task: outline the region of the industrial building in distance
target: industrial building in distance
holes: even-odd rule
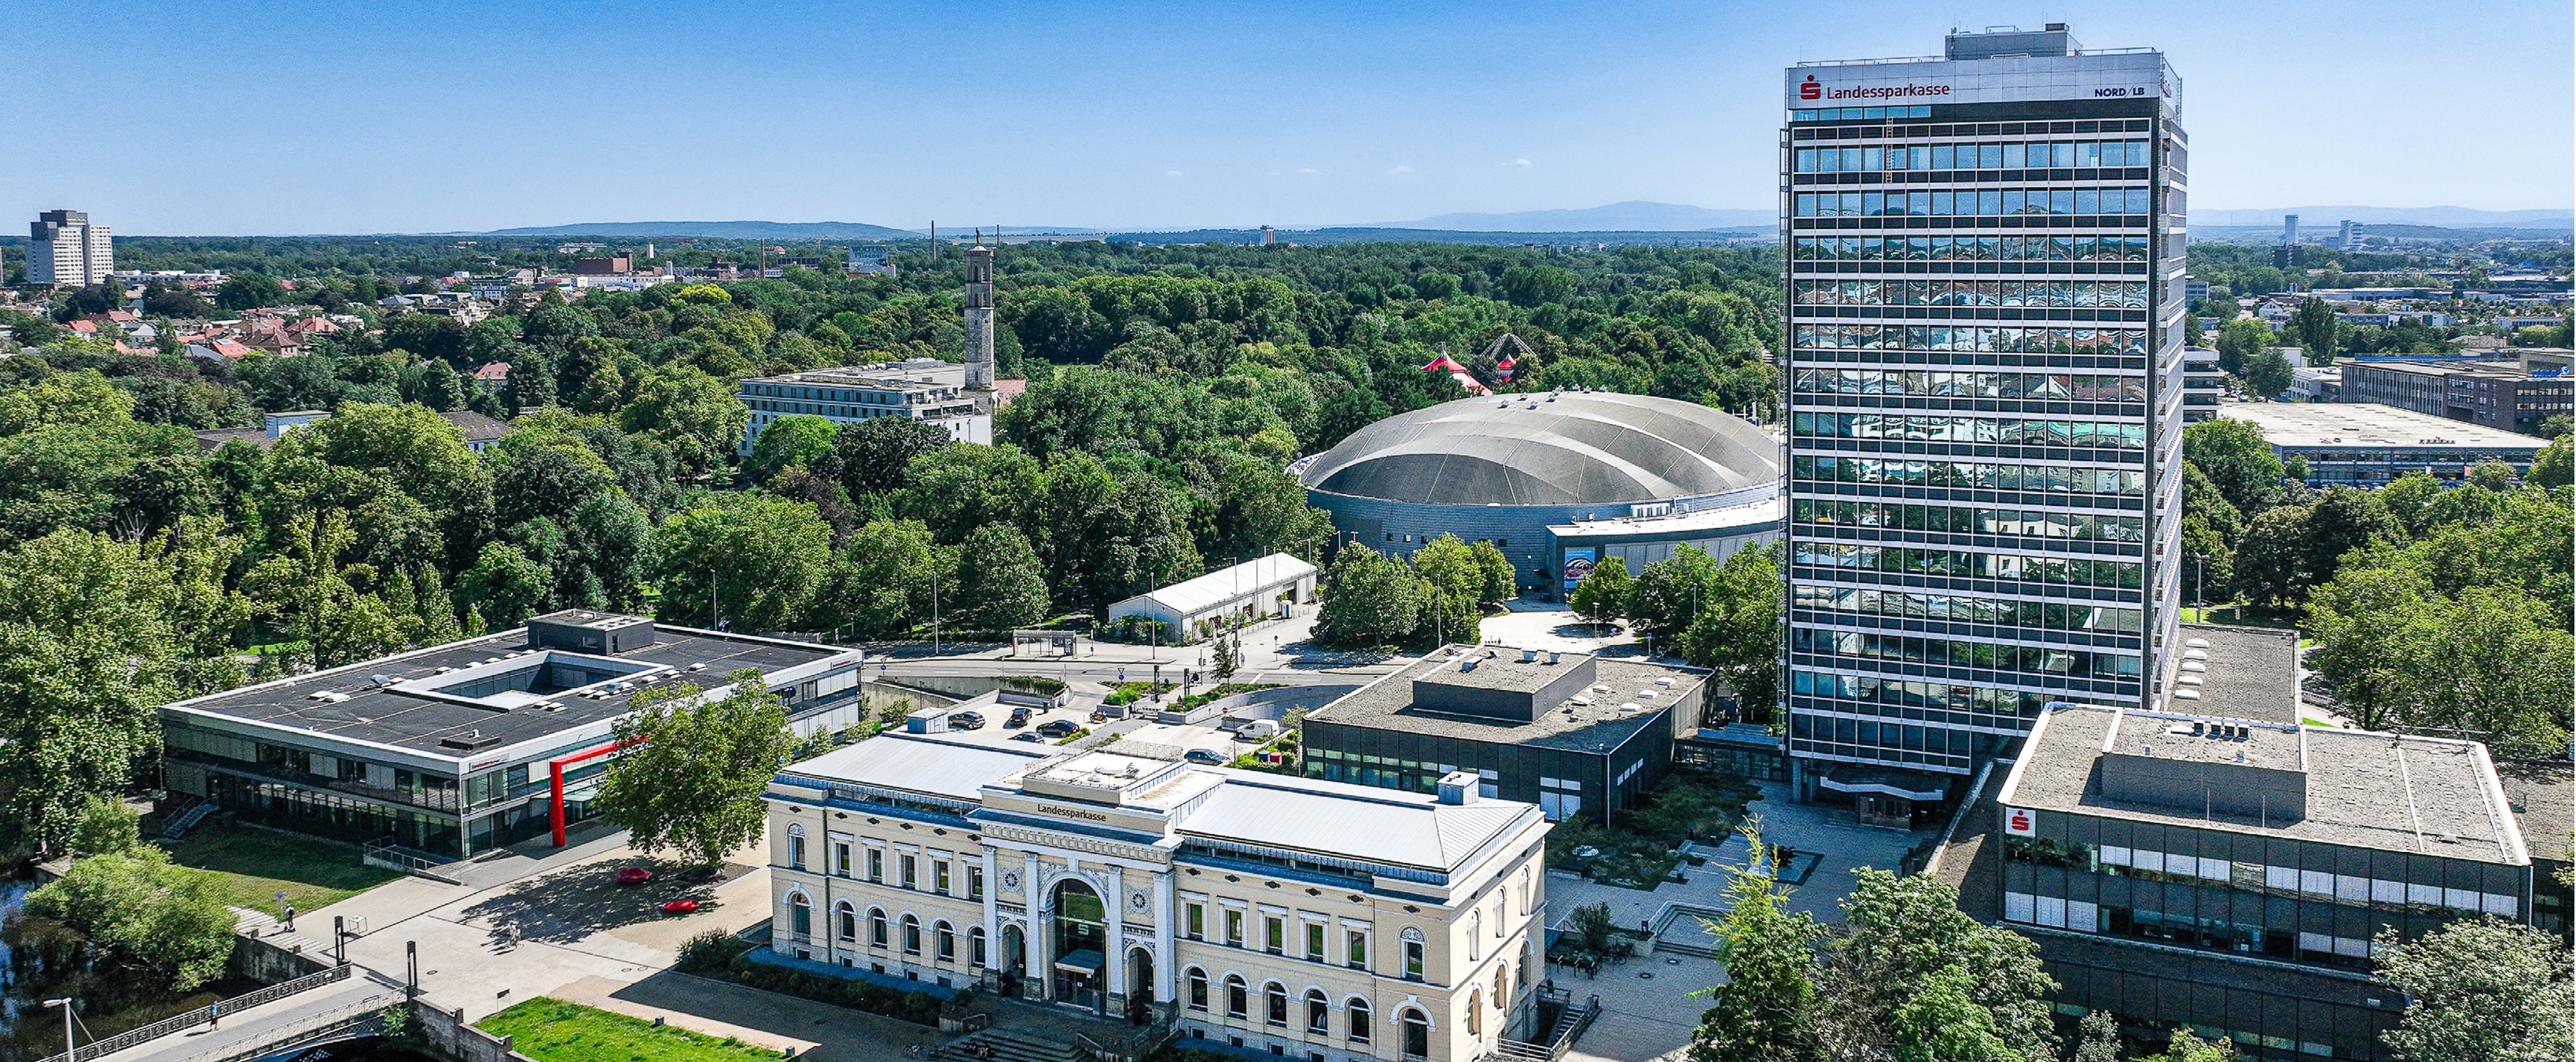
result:
[[[2479,354],[2370,356],[2350,358],[2341,365],[2340,396],[2342,401],[2381,404],[2501,431],[2531,431],[2550,416],[2576,415],[2576,372],[2570,372],[2570,350],[2525,348],[2500,350],[2501,360]]]
[[[2428,472],[2447,481],[2463,478],[2472,467],[2490,460],[2511,464],[2517,473],[2526,472],[2546,439],[2376,403],[2340,402],[2304,403],[2229,403],[2221,408],[2221,416],[2255,425],[2280,459],[2306,462],[2306,482],[2313,486],[2341,485],[2375,487],[2412,472]]]
[[[1586,391],[1556,391],[1461,399],[1385,418],[1354,433],[1332,449],[1292,464],[1313,506],[1329,511],[1344,541],[1405,557],[1444,534],[1491,542],[1513,562],[1521,589],[1552,596],[1569,592],[1596,563],[1618,557],[1632,574],[1687,543],[1722,559],[1747,545],[1777,541],[1780,531],[1778,443],[1753,424],[1701,404],[1648,396]]]

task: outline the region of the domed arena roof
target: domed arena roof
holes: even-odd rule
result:
[[[1307,463],[1300,477],[1309,488],[1339,494],[1396,501],[1464,505],[1539,505],[1643,502],[1713,494],[1771,483],[1780,478],[1777,442],[1753,425],[1714,408],[1665,398],[1604,392],[1558,392],[1462,399],[1390,417],[1363,428]]]

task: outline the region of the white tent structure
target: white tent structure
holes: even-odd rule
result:
[[[1285,553],[1275,553],[1116,602],[1109,611],[1113,624],[1130,615],[1166,624],[1186,643],[1240,622],[1247,623],[1273,614],[1289,614],[1293,605],[1315,601],[1317,570],[1312,564]]]

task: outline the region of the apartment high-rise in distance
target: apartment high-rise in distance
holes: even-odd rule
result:
[[[77,287],[106,282],[114,264],[109,228],[92,223],[84,211],[52,210],[42,212],[32,224],[27,251],[27,283]]]
[[[2083,50],[2060,23],[2041,30],[1950,34],[1942,57],[1804,63],[1786,70],[1781,179],[1789,348],[1789,609],[1785,693],[1794,776],[1801,798],[1851,799],[1864,820],[1899,821],[1953,793],[1957,779],[2025,733],[2049,701],[2159,707],[2176,627],[2183,357],[2185,148],[2174,73],[2154,49]]]

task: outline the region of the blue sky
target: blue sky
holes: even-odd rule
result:
[[[2576,184],[2570,3],[2058,3],[1288,4],[1258,7],[1187,3],[763,4],[121,3],[36,4],[14,10],[0,93],[19,133],[0,154],[0,219],[69,205],[131,235],[439,231],[613,220],[839,220],[901,225],[1295,226],[1401,220],[1448,212],[1588,207],[1632,198],[1733,209],[1770,203],[1781,66],[1803,59],[1936,54],[1946,27],[2067,20],[2086,45],[2162,47],[2182,78],[2196,208],[2248,208],[2314,203],[2564,209]]]

